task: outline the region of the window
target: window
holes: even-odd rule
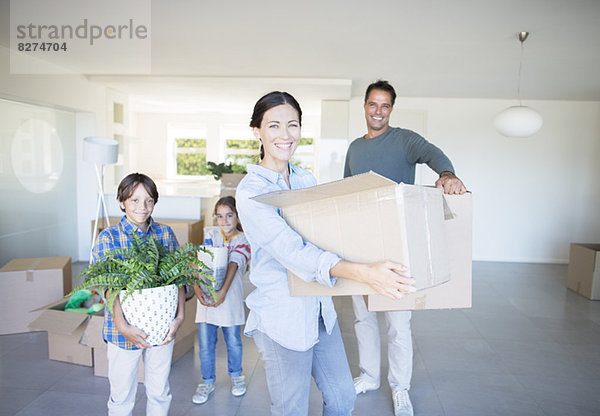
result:
[[[193,177],[209,175],[210,173],[207,168],[207,142],[205,130],[198,128],[173,128],[169,127],[169,148],[172,155],[168,169],[170,176],[180,176]]]
[[[298,146],[290,162],[301,167],[310,171],[314,173],[315,156],[314,141],[312,137],[301,137]]]
[[[256,139],[252,138],[250,139],[226,139],[225,143],[226,151],[225,158],[227,163],[231,162],[238,165],[245,166],[248,164],[255,164],[259,162],[259,154],[260,142]]]
[[[245,166],[248,164],[255,164],[259,162],[260,146],[260,141],[256,139],[245,125],[228,124],[222,126],[221,133],[221,137],[225,145],[225,162]],[[302,137],[299,142],[297,149],[291,161],[294,164],[314,172],[315,154],[314,141],[312,137]]]
[[[175,138],[176,146],[176,163],[177,175],[194,176],[206,175],[209,174],[206,164],[206,139],[190,138]]]
[[[245,168],[247,164],[255,164],[259,163],[260,141],[255,138],[245,121],[242,122],[216,119],[207,121],[203,124],[168,125],[168,143],[167,166],[168,178],[188,178],[207,179],[212,176],[206,165],[208,161],[219,163],[231,163]],[[316,174],[316,142],[312,131],[303,127],[304,137],[301,138],[291,162]]]

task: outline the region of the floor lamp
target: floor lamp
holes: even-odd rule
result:
[[[118,158],[118,144],[117,140],[100,137],[85,137],[83,145],[83,160],[94,164],[97,181],[98,191],[97,205],[93,233],[92,242],[90,250],[90,265],[92,262],[92,253],[98,230],[98,221],[100,216],[104,216],[105,226],[110,226],[104,194],[103,182],[105,166],[116,163]]]

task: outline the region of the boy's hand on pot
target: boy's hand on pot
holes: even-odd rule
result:
[[[135,346],[139,348],[144,349],[152,346],[145,341],[148,336],[145,332],[138,328],[134,326],[126,324],[124,328],[116,328],[120,333]]]
[[[168,332],[166,336],[164,341],[158,345],[164,345],[172,341],[174,338],[177,331],[183,322],[183,319],[179,317],[176,317],[171,324]]]

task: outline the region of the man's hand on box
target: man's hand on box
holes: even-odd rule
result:
[[[466,192],[466,188],[461,180],[452,173],[447,171],[441,173],[439,179],[435,183],[435,187],[443,189],[444,194],[463,194]]]

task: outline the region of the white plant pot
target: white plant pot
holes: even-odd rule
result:
[[[198,257],[204,264],[211,269],[203,271],[213,276],[215,280],[215,284],[212,284],[214,290],[217,291],[221,289],[226,278],[228,263],[228,247],[201,246],[212,252],[214,258],[211,258],[210,254],[203,251],[198,251]],[[206,295],[211,296],[210,292],[206,287],[202,285],[201,288]]]
[[[144,331],[149,336],[145,341],[151,345],[156,345],[163,342],[176,315],[178,303],[178,289],[176,285],[171,285],[154,288],[142,289],[141,293],[137,291],[130,295],[123,301],[125,291],[121,291],[119,297],[124,316],[129,324],[134,326]]]

